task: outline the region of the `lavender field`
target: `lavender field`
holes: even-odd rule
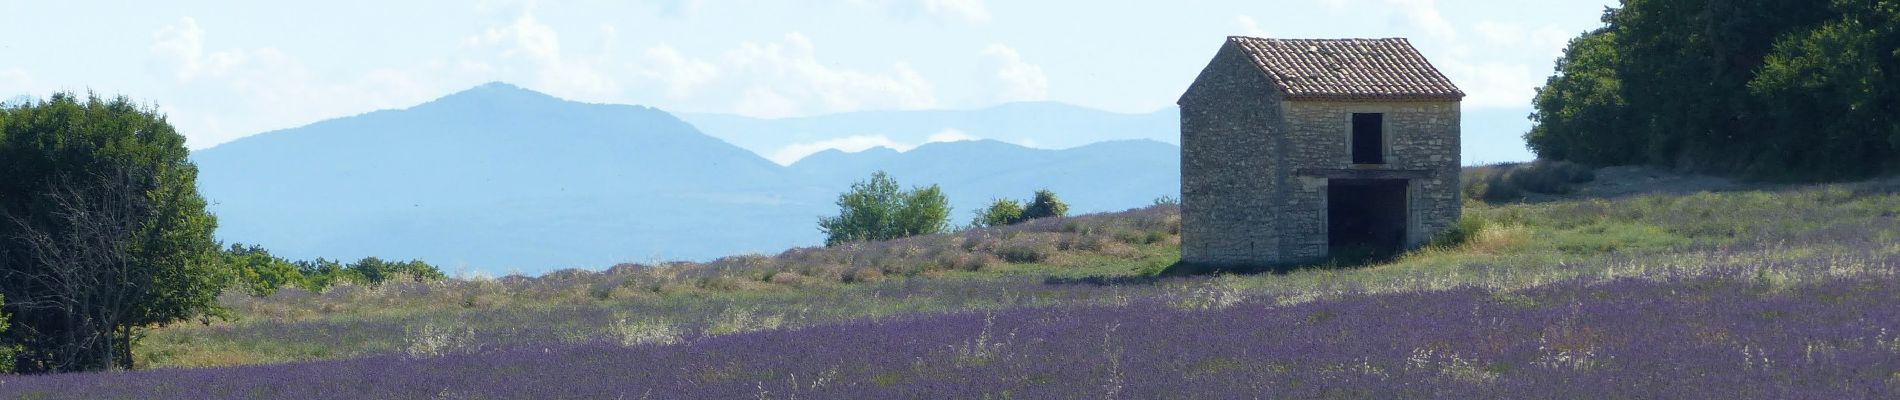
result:
[[[1900,394],[1900,183],[1876,182],[1727,192],[1567,199],[1531,204],[1472,205],[1470,237],[1378,265],[1247,276],[1160,278],[1155,274],[1173,258],[1178,220],[1168,206],[835,249],[803,249],[772,256],[742,256],[708,263],[621,267],[606,271],[333,289],[324,293],[289,291],[266,297],[226,296],[237,320],[161,330],[140,351],[147,370],[0,378],[0,398],[835,398],[1889,398]]]
[[[1510,294],[1480,289],[1353,296],[1285,306],[1257,297],[1230,303],[1216,299],[1146,298],[1119,305],[1035,307],[855,321],[798,329],[691,338],[677,345],[600,343],[508,347],[474,353],[422,358],[397,355],[281,365],[66,375],[15,379],[4,386],[10,396],[29,398],[799,398],[1232,398],[1263,394],[1303,398],[1501,397],[1506,398],[1893,398],[1900,389],[1900,284],[1889,274],[1830,279],[1783,288],[1742,275],[1722,274],[1710,277],[1556,284]]]

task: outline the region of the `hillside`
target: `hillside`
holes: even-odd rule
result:
[[[109,398],[138,394],[198,398],[294,397],[327,398],[460,396],[705,397],[911,397],[952,392],[973,397],[1223,397],[1267,391],[1297,397],[1773,397],[1888,398],[1900,393],[1892,378],[1900,355],[1892,332],[1900,331],[1900,285],[1900,180],[1809,186],[1738,187],[1707,181],[1717,191],[1628,193],[1629,184],[1607,180],[1586,184],[1574,195],[1531,203],[1471,204],[1465,239],[1415,251],[1390,262],[1358,267],[1316,266],[1279,275],[1164,278],[1156,274],[1178,257],[1178,211],[1162,206],[851,246],[797,249],[770,256],[734,256],[709,262],[619,266],[614,269],[374,287],[341,286],[320,294],[290,288],[270,297],[226,296],[239,320],[166,328],[150,336],[139,357],[151,366],[277,365],[24,377],[0,386],[0,395]],[[1661,186],[1706,180],[1657,172],[1620,170],[1598,175]]]
[[[1025,196],[1041,186],[1057,189],[1078,213],[1138,207],[1178,189],[1178,148],[1157,142],[1115,142],[1064,150],[1039,150],[998,142],[932,143],[901,154],[893,151],[829,155],[799,166],[784,167],[712,137],[661,110],[644,107],[570,102],[506,84],[491,83],[406,109],[380,111],[256,135],[194,153],[201,190],[220,219],[220,240],[260,244],[290,258],[420,258],[456,271],[536,273],[562,267],[602,268],[620,262],[676,259],[699,260],[730,254],[774,251],[822,242],[814,222],[819,215],[835,213],[834,196],[881,167],[907,185],[943,183],[959,222],[987,200],[1000,196]]]

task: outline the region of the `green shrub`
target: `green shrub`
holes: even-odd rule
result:
[[[853,183],[850,190],[840,195],[836,204],[841,208],[838,216],[820,218],[819,227],[827,236],[826,246],[855,242],[878,241],[921,235],[935,234],[949,230],[948,219],[950,211],[947,200],[937,185],[913,188],[909,191],[899,191],[897,182],[882,171],[878,171],[868,180]]]
[[[306,279],[301,271],[292,262],[274,256],[260,246],[234,243],[221,254],[225,263],[231,270],[235,285],[255,296],[269,296],[285,286],[307,286]]]
[[[1439,234],[1428,244],[1432,247],[1449,248],[1457,247],[1469,241],[1485,229],[1487,222],[1471,215],[1465,215],[1452,226]]]
[[[1033,198],[1026,206],[1021,202],[1011,199],[1003,198],[995,199],[990,206],[982,210],[978,210],[971,226],[977,227],[1010,225],[1034,219],[1066,216],[1068,209],[1068,205],[1060,200],[1052,191],[1045,189],[1036,191]]]
[[[1520,201],[1532,193],[1545,194],[1567,194],[1573,192],[1577,184],[1586,183],[1595,180],[1594,170],[1579,164],[1563,161],[1538,160],[1530,163],[1511,163],[1472,168],[1462,173],[1461,179],[1462,183],[1461,192],[1468,198],[1489,202]]]
[[[971,223],[972,227],[988,227],[1009,225],[1021,221],[1023,214],[1023,207],[1021,203],[1013,199],[999,198],[993,200],[991,205],[981,210],[977,210]]]
[[[354,263],[349,264],[346,269],[351,273],[362,277],[366,283],[374,284],[400,278],[406,278],[415,282],[425,282],[438,280],[446,278],[445,274],[435,267],[419,260],[413,260],[405,262],[394,262],[382,260],[376,257],[366,257]]]
[[[1035,192],[1033,200],[1029,204],[1022,212],[1022,220],[1029,220],[1043,218],[1067,216],[1068,205],[1057,198],[1053,192],[1047,189],[1042,189]]]

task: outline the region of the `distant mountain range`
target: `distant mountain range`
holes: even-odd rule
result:
[[[1173,113],[1101,117],[1108,113],[1048,103],[1017,104],[976,111],[860,113],[802,119],[765,120],[694,114],[684,121],[656,108],[571,102],[506,84],[491,83],[406,109],[375,112],[255,135],[194,153],[201,189],[220,219],[220,240],[260,244],[291,258],[420,258],[454,270],[535,273],[564,267],[603,268],[618,262],[708,258],[750,252],[770,252],[823,242],[815,219],[836,212],[835,197],[852,183],[882,168],[905,185],[940,184],[952,202],[954,223],[966,222],[974,209],[999,196],[1022,198],[1045,186],[1060,194],[1077,213],[1126,209],[1178,194],[1179,147],[1155,140],[1157,130],[1173,131]],[[826,132],[851,132],[855,125],[919,144],[905,133],[955,128],[972,136],[1016,140],[1007,132],[1018,132],[1040,144],[1074,148],[1047,151],[988,139],[926,144],[904,152],[881,148],[853,153],[824,150],[784,167],[748,150],[825,139]],[[694,127],[719,125],[723,141]],[[883,130],[877,126],[916,126],[914,131]]]
[[[1178,145],[1179,112],[1172,107],[1145,114],[1122,114],[1051,102],[1022,102],[972,110],[867,111],[792,118],[766,119],[723,114],[684,113],[679,116],[707,134],[773,159],[789,147],[855,136],[881,137],[899,145],[912,145],[962,136],[991,139],[1037,148],[1064,149],[1106,141],[1143,139]]]
[[[1024,102],[972,110],[868,111],[793,118],[765,119],[723,114],[684,113],[679,116],[705,133],[785,164],[801,153],[795,150],[810,144],[850,137],[880,137],[900,145],[925,143],[940,135],[980,137],[1024,145],[1029,147],[1063,149],[1105,141],[1142,139],[1179,145],[1179,110],[1171,106],[1146,114],[1122,114],[1051,102]],[[1463,140],[1462,160],[1467,164],[1484,164],[1533,159],[1521,137],[1532,125],[1527,116],[1533,111],[1528,108],[1466,108],[1462,116]]]

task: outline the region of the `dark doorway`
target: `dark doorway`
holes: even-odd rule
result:
[[[1384,164],[1383,154],[1384,148],[1383,113],[1353,113],[1352,118],[1352,163],[1357,164]]]
[[[1378,259],[1395,255],[1403,248],[1407,222],[1407,181],[1402,179],[1334,179],[1329,182],[1328,195],[1328,219],[1330,256],[1336,260],[1347,259],[1358,261]]]

